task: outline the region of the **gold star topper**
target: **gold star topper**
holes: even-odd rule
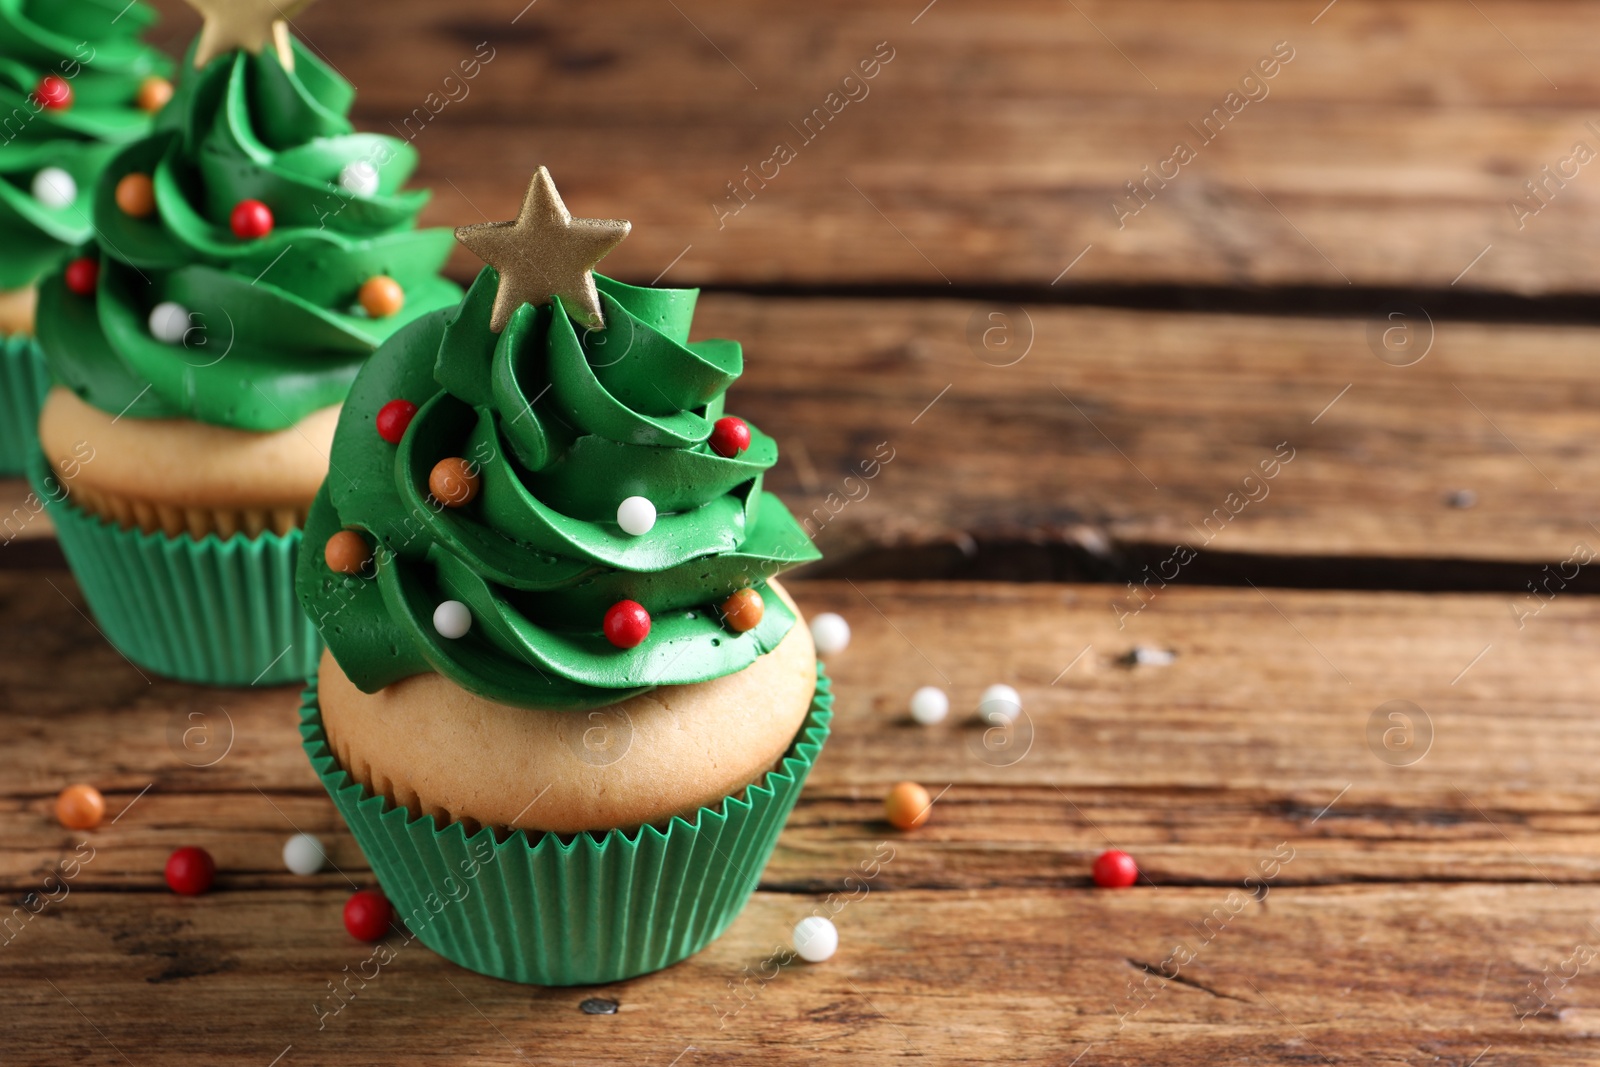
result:
[[[216,57],[238,49],[258,55],[269,43],[275,48],[280,61],[286,70],[293,70],[294,62],[287,20],[304,11],[315,0],[186,0],[204,19],[195,52],[195,69],[202,69]]]
[[[559,296],[565,307],[592,329],[605,325],[592,271],[601,260],[630,234],[630,221],[574,218],[566,208],[545,166],[535,171],[516,220],[457,228],[455,235],[460,242],[497,270],[500,276],[491,318],[491,331],[502,332],[514,311],[524,303],[540,306]]]

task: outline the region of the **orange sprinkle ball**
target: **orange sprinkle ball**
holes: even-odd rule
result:
[[[156,207],[152,178],[147,174],[135,172],[124,175],[118,182],[115,191],[115,200],[118,206],[125,214],[135,218],[147,218],[155,213]]]
[[[142,110],[152,113],[157,112],[169,102],[174,94],[174,85],[165,78],[153,75],[146,78],[141,84],[136,97],[136,104]]]
[[[104,797],[97,789],[87,784],[79,783],[68,786],[60,792],[55,803],[55,813],[59,822],[68,829],[85,830],[94,828],[102,821],[106,808]]]
[[[760,593],[751,587],[738,590],[718,606],[728,627],[735,632],[741,633],[751,630],[761,622],[764,612],[764,603]]]
[[[474,500],[480,489],[481,478],[472,464],[460,457],[451,457],[441,460],[433,467],[428,480],[429,489],[434,498],[448,507],[462,507]]]
[[[327,566],[336,573],[355,575],[361,573],[373,557],[366,541],[361,534],[353,530],[341,530],[330,537],[325,546],[324,556]]]
[[[405,302],[404,290],[396,280],[386,275],[379,275],[368,279],[360,288],[358,299],[360,304],[371,318],[386,318],[394,315],[401,311]]]
[[[926,789],[914,782],[904,781],[893,786],[885,800],[885,808],[888,821],[898,829],[907,831],[919,828],[926,823],[931,813],[931,799]]]

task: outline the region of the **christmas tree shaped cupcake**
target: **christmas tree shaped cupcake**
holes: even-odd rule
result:
[[[48,378],[33,340],[38,280],[61,266],[91,235],[89,199],[99,174],[120,147],[148,133],[152,116],[171,97],[170,61],[138,39],[156,18],[146,5],[117,0],[13,0],[0,4],[0,473],[21,474]]]
[[[340,405],[367,356],[405,324],[459,301],[460,289],[437,274],[452,247],[449,231],[414,228],[427,194],[402,190],[415,164],[415,150],[394,138],[354,132],[346,116],[354,90],[289,35],[276,6],[264,0],[192,0],[207,16],[175,93],[150,134],[116,154],[92,194],[95,242],[40,287],[39,338],[55,380],[38,423],[43,456],[30,473],[50,499],[61,544],[103,632],[136,665],[181,679],[222,684],[286,681],[313,669],[319,646],[293,595],[293,569],[305,515],[328,468],[328,452]]]
[[[391,339],[359,374],[335,433],[330,476],[312,508],[297,580],[301,599],[328,644],[302,713],[307,752],[411,932],[446,957],[487,974],[546,985],[609,981],[663,967],[696,951],[723,930],[747,900],[826,735],[832,702],[805,624],[773,576],[819,555],[785,506],[761,486],[778,453],[772,440],[724,409],[724,393],[742,371],[742,348],[730,340],[689,341],[697,291],[639,288],[591,274],[596,262],[628,233],[627,222],[572,218],[541,168],[516,221],[458,230],[460,240],[489,261],[457,309],[424,317]]]

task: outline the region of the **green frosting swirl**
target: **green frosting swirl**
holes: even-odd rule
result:
[[[437,275],[453,245],[449,230],[413,228],[428,194],[401,190],[416,165],[416,150],[395,138],[354,132],[345,116],[355,94],[348,84],[296,41],[294,70],[285,70],[273,49],[224,55],[185,77],[150,135],[119,152],[95,189],[93,212],[102,266],[98,292],[89,298],[72,294],[58,275],[41,285],[38,333],[56,378],[101,410],[137,418],[181,417],[248,430],[275,431],[343,398],[365,359],[403,325],[460,300],[460,288]],[[375,275],[390,275],[405,291],[404,309],[392,317],[370,318],[357,303],[361,284]],[[117,207],[117,181],[135,171],[152,177],[157,211],[148,218],[134,218]],[[181,344],[166,343],[152,336],[148,316],[156,305],[170,300],[189,310],[192,327]],[[237,239],[229,222],[235,204],[260,199],[274,212],[274,229],[261,239]],[[355,195],[338,184],[345,166],[364,160],[376,166],[380,182],[373,196]]]
[[[119,147],[149,132],[152,117],[135,104],[140,85],[148,76],[168,74],[171,61],[137,39],[157,16],[141,2],[125,8],[122,0],[0,0],[0,290],[26,287],[57,266],[73,248],[86,242],[92,233],[86,195]],[[46,207],[32,195],[34,176],[45,167],[60,167],[73,177],[80,191],[79,203],[62,208]],[[61,110],[44,108],[32,98],[41,78],[53,74],[68,82],[75,96],[71,106]]]
[[[411,675],[434,670],[476,694],[513,705],[581,709],[612,703],[663,685],[696,683],[738,671],[777,646],[795,622],[794,613],[765,585],[768,577],[820,555],[781,501],[762,490],[763,474],[778,458],[774,441],[751,427],[751,447],[733,459],[717,455],[706,443],[729,385],[742,371],[742,352],[735,341],[687,341],[697,290],[641,289],[596,276],[607,326],[590,332],[575,324],[558,299],[546,307],[521,306],[498,336],[488,328],[499,275],[485,267],[457,311],[432,314],[398,334],[374,356],[355,381],[336,432],[330,475],[311,511],[297,577],[298,594],[346,675],[368,693]],[[464,507],[445,508],[429,497],[428,473],[447,456],[468,459],[479,471],[482,491]],[[634,649],[615,649],[601,631],[606,610],[624,598],[641,602],[653,617],[649,637]],[[357,529],[375,549],[374,561],[360,577],[335,573],[324,563],[323,546],[340,529]],[[766,610],[758,626],[740,635],[724,626],[714,605],[746,585],[762,592]],[[615,523],[619,503],[633,494],[651,499],[660,516],[648,534],[630,537]],[[419,408],[399,445],[387,444],[374,429],[378,410],[398,398]],[[435,632],[432,613],[445,599],[465,602],[474,620],[467,636],[452,641]]]

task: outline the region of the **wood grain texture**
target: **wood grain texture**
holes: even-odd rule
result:
[[[730,393],[729,406],[780,441],[780,459],[768,481],[814,533],[830,568],[848,567],[863,554],[923,546],[1003,542],[1078,546],[1114,570],[1119,552],[1143,552],[1159,570],[1179,543],[1216,555],[1490,561],[1528,566],[1511,588],[1546,580],[1541,566],[1600,552],[1593,495],[1584,488],[1600,483],[1600,388],[1594,372],[1595,331],[1582,327],[1394,320],[1422,358],[1412,366],[1371,339],[1377,320],[1165,313],[941,300],[865,300],[755,297],[715,293],[703,296],[694,335],[737,337],[746,349],[746,372]],[[18,540],[49,536],[49,520],[18,504]],[[1452,507],[1454,493],[1472,492],[1473,507]],[[0,485],[0,492],[26,493],[21,481]],[[1263,462],[1280,470],[1263,479]]]
[[[371,954],[339,930],[341,903],[371,877],[297,747],[293,688],[228,692],[147,681],[96,637],[64,573],[0,574],[0,689],[10,744],[0,748],[0,875],[12,920],[0,950],[9,1053],[23,1062],[309,1063],[519,1062],[528,1057],[601,1063],[799,1063],[830,1055],[925,1055],[947,1062],[1170,1064],[1210,1061],[1467,1062],[1491,1045],[1504,1062],[1581,1062],[1600,1009],[1584,976],[1528,992],[1597,936],[1589,925],[1600,844],[1592,771],[1600,740],[1582,661],[1600,629],[1600,604],[1560,597],[1518,631],[1502,597],[1169,588],[1121,629],[1101,587],[987,584],[796,582],[805,609],[844,611],[856,632],[850,649],[829,661],[840,694],[834,733],[750,908],[710,950],[667,972],[595,990],[535,990],[477,977],[411,945],[334,1016],[330,989]],[[1407,767],[1380,761],[1367,733],[1373,708],[1396,697],[1416,701],[1433,731],[1427,755]],[[817,908],[835,914],[844,945],[834,961],[754,980],[796,919]],[[223,870],[214,893],[181,901],[159,888],[163,858],[180,843],[210,848]],[[61,831],[49,814],[55,790],[81,778],[104,788],[116,821],[86,835]],[[880,821],[883,791],[904,776],[943,790],[931,823],[913,835],[896,834]],[[1027,714],[1019,731],[987,738],[968,710],[994,680],[1016,684]],[[1093,856],[1112,843],[1136,854],[1147,881],[1121,894],[1092,890],[1085,873]],[[280,871],[278,850],[295,829],[323,836],[338,869],[304,880]],[[913,686],[933,683],[951,690],[953,718],[932,730],[908,724],[902,708]],[[1135,643],[1177,653],[1168,667],[1124,665]],[[85,842],[95,850],[63,890],[51,877]],[[590,995],[619,1002],[616,1016],[585,1016],[576,1005]],[[1171,966],[1180,939],[1196,958]]]
[[[782,444],[772,484],[815,534],[831,566],[873,547],[982,541],[1075,543],[1104,558],[1127,546],[1147,546],[1159,563],[1179,544],[1223,554],[1479,560],[1529,563],[1526,581],[1543,581],[1540,565],[1569,559],[1582,542],[1591,558],[1600,546],[1589,487],[1600,482],[1600,413],[1591,329],[1395,320],[1421,361],[1372,347],[1373,320],[1181,314],[940,301],[792,300],[716,295],[705,297],[696,330],[745,341],[747,373],[730,393],[730,409],[751,417]],[[1462,489],[1473,494],[1473,507],[1453,507],[1451,498]],[[871,480],[861,476],[890,453],[894,458]]]
[[[664,972],[600,988],[540,990],[464,972],[397,934],[389,939],[393,960],[383,967],[338,928],[345,889],[230,892],[192,901],[154,894],[77,891],[47,907],[0,950],[0,980],[7,988],[7,1052],[22,1062],[213,1064],[340,1064],[577,1062],[586,1064],[811,1063],[833,1059],[920,1057],[951,1064],[1009,1063],[1175,1065],[1199,1062],[1466,1064],[1489,1048],[1500,1064],[1588,1063],[1600,996],[1587,973],[1535,1000],[1527,988],[1595,938],[1590,890],[1542,885],[1281,888],[1243,904],[1218,888],[1105,891],[1066,887],[949,893],[871,889],[835,912],[842,947],[827,964],[769,965],[795,920],[832,904],[808,895],[759,893],[726,935],[699,955]],[[1170,981],[1154,975],[1182,944],[1193,954]],[[579,1004],[594,996],[616,1003],[614,1015],[585,1015]],[[330,982],[355,994],[336,1000]]]
[[[577,213],[634,220],[634,234],[606,265],[626,280],[649,280],[670,266],[670,282],[756,284],[951,283],[1046,287],[1090,244],[1093,248],[1061,283],[1447,287],[1475,261],[1460,285],[1524,293],[1594,291],[1593,246],[1600,237],[1600,182],[1570,158],[1577,141],[1600,150],[1600,135],[1586,126],[1600,99],[1590,48],[1600,12],[1568,1],[1463,5],[1427,0],[1343,0],[1312,23],[1321,5],[1262,0],[1062,4],[1041,0],[998,3],[750,4],[724,0],[613,3],[603,18],[583,6],[495,0],[465,6],[398,0],[378,5],[325,2],[295,20],[300,32],[357,86],[360,125],[411,134],[423,155],[419,179],[439,193],[425,219],[446,226],[512,216],[531,169],[548,164]],[[1207,144],[1194,131],[1211,114],[1279,41],[1295,55]],[[807,142],[796,128],[884,41],[895,58]],[[1135,217],[1118,219],[1127,184],[1170,157],[1179,140],[1196,153]],[[743,194],[747,203],[731,218],[728,186],[773,157],[776,144],[791,143],[796,156]],[[169,16],[157,39],[181,53],[196,21],[176,0],[160,0]],[[1538,215],[1520,217],[1508,207],[1547,166],[1571,176],[1546,186]],[[444,83],[482,43],[495,57],[473,80]]]
[[[806,611],[841,610],[856,629],[852,648],[829,663],[840,693],[834,735],[766,877],[768,884],[808,891],[831,887],[891,832],[881,820],[881,798],[894,781],[910,776],[943,793],[935,818],[885,884],[947,889],[1084,884],[1090,859],[1111,842],[1132,849],[1159,884],[1242,884],[1260,855],[1287,839],[1302,853],[1284,879],[1297,885],[1376,880],[1583,882],[1600,881],[1600,827],[1592,771],[1600,745],[1586,678],[1569,668],[1600,635],[1600,604],[1588,597],[1556,600],[1519,632],[1502,597],[1351,594],[1171,588],[1120,630],[1102,588],[1042,585],[799,582],[795,591]],[[298,747],[294,689],[211,690],[143,680],[47,582],[76,597],[67,577],[0,575],[0,611],[19,656],[1,666],[13,742],[0,750],[1,802],[10,831],[0,846],[0,886],[25,891],[70,854],[77,837],[54,824],[49,805],[62,785],[87,779],[106,791],[116,822],[96,835],[118,862],[86,868],[84,886],[155,889],[175,831],[216,853],[227,887],[256,888],[296,884],[280,867],[278,849],[297,828],[329,838],[337,867],[355,873],[364,867]],[[1020,689],[1026,716],[1012,733],[988,733],[972,712],[982,688],[1001,679]],[[1415,703],[1413,747],[1376,751],[1368,731],[1374,711],[1393,699]],[[952,693],[952,717],[937,729],[914,727],[903,710],[911,690],[937,684]],[[1175,652],[1171,667],[1127,666],[1121,660],[1135,644]],[[70,661],[71,674],[38,666]]]
[[[606,271],[632,281],[771,288],[766,297],[708,293],[695,332],[743,340],[748,369],[729,401],[783,446],[769,483],[811,527],[836,574],[921,573],[929,552],[1072,550],[1129,586],[804,580],[793,587],[806,612],[843,611],[856,639],[828,664],[840,694],[833,735],[750,905],[723,939],[668,971],[597,989],[540,990],[472,975],[395,934],[396,962],[332,995],[373,953],[341,931],[339,908],[372,875],[298,747],[295,689],[212,690],[149,679],[102,641],[39,516],[0,555],[0,1061],[89,1064],[806,1063],[915,1057],[940,1064],[1589,1063],[1600,1020],[1593,884],[1600,882],[1600,732],[1592,692],[1600,601],[1582,594],[1600,533],[1588,489],[1600,476],[1591,328],[1457,323],[1464,299],[1398,320],[1131,312],[1005,302],[1125,286],[1373,288],[1544,295],[1592,293],[1600,197],[1588,164],[1532,199],[1524,186],[1600,139],[1591,4],[1251,0],[753,5],[720,0],[366,5],[326,0],[296,19],[297,29],[356,85],[356,123],[415,139],[433,226],[510,217],[532,167],[549,165],[574,212],[635,222]],[[1256,579],[1315,566],[1307,586],[1446,565],[1503,594],[1290,591]],[[832,913],[842,948],[826,965],[767,968],[796,919]],[[1193,129],[1280,40],[1294,57],[1205,145]],[[222,871],[210,896],[179,900],[161,886],[165,856],[185,843],[211,849]],[[81,779],[106,791],[109,822],[88,834],[63,831],[50,810],[57,790]],[[894,58],[810,140],[796,128],[882,41]],[[930,825],[903,835],[882,822],[881,796],[904,777],[939,794]],[[1013,730],[987,730],[973,715],[982,688],[1002,680],[1020,689],[1025,714]],[[1133,214],[1125,186],[1181,139],[1199,150]],[[335,867],[308,879],[286,873],[279,852],[296,829],[322,837]],[[1123,893],[1090,886],[1093,856],[1114,845],[1137,856],[1144,879]],[[951,719],[930,729],[907,720],[908,694],[927,683],[950,691]],[[181,53],[196,23],[180,0],[162,0],[161,44]],[[775,177],[724,198],[782,139],[799,147]],[[1136,646],[1174,654],[1166,667],[1128,662]],[[466,83],[445,79],[488,50],[495,57]],[[1203,587],[1223,557],[1238,588]],[[0,519],[26,489],[0,484]]]

